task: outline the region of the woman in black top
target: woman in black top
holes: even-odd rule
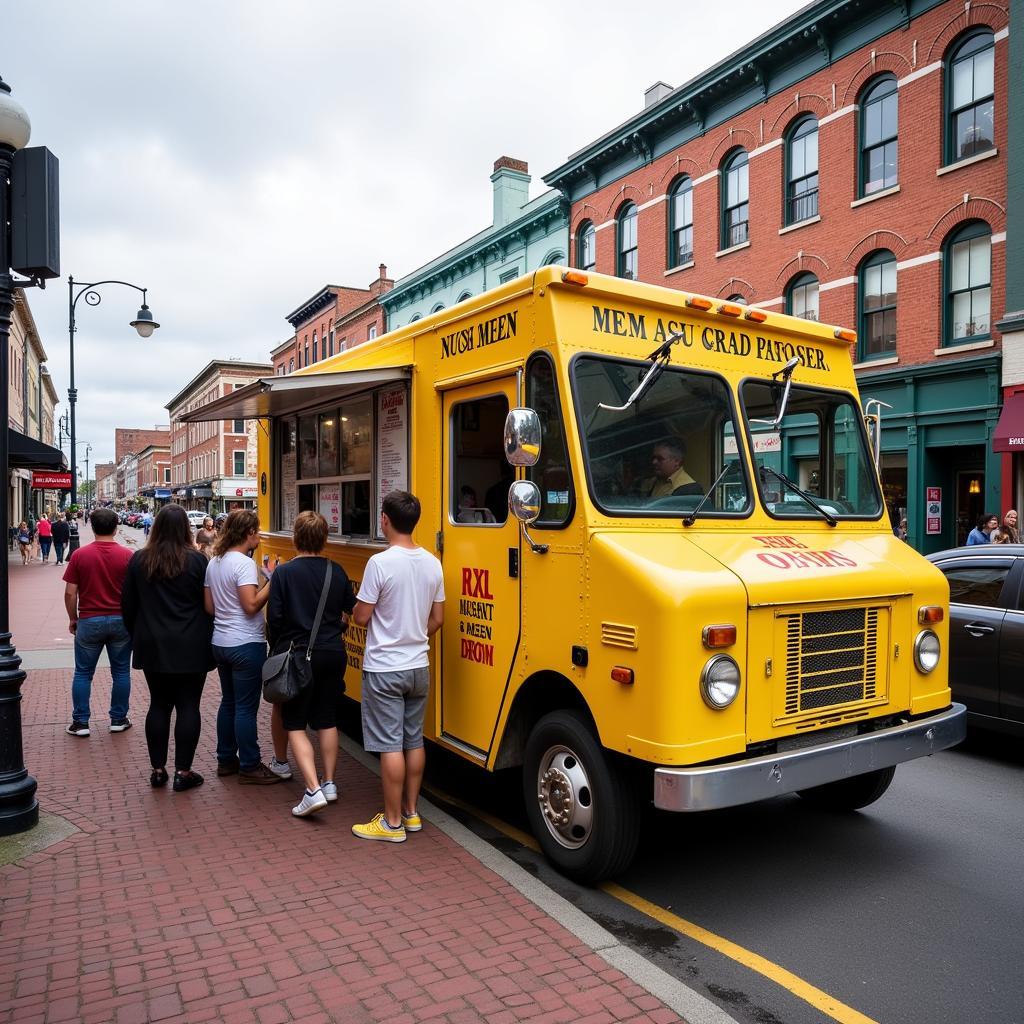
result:
[[[312,683],[294,699],[281,705],[282,718],[296,760],[306,784],[306,792],[292,814],[306,817],[338,799],[334,776],[338,752],[336,709],[338,698],[344,690],[345,653],[343,616],[353,610],[356,600],[349,578],[340,566],[321,556],[329,533],[326,519],[316,511],[301,512],[295,520],[293,534],[297,556],[274,570],[271,580],[267,620],[270,649],[278,654],[292,644],[305,655],[327,572],[332,576],[321,624],[316,636],[311,659]],[[307,725],[318,732],[324,771],[323,781],[318,780],[313,749],[306,732]]]
[[[134,555],[129,564],[122,593],[122,617],[133,642],[133,667],[143,670],[152,699],[145,725],[147,742],[152,766],[151,785],[162,788],[168,781],[166,765],[172,710],[176,710],[174,791],[183,791],[203,784],[203,777],[191,769],[201,729],[200,701],[207,674],[214,666],[211,647],[213,620],[204,610],[204,588],[207,559],[195,549],[187,514],[181,506],[171,504],[159,510],[146,546]]]

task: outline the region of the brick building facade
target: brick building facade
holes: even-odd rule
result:
[[[574,265],[858,328],[855,358],[862,398],[886,402],[881,473],[891,516],[908,515],[911,542],[923,552],[962,542],[978,514],[1024,503],[1008,459],[992,447],[1000,409],[1001,336],[996,324],[1006,307],[1008,12],[1001,4],[832,2],[811,5],[680,88],[652,87],[643,112],[577,153],[545,178],[571,201],[570,257]],[[940,525],[927,527],[924,503],[931,487],[940,489]]]
[[[139,453],[148,446],[167,446],[169,442],[168,427],[164,426],[151,429],[139,428],[115,428],[115,452],[114,459],[115,465],[120,463],[124,455]]]
[[[147,499],[151,507],[158,507],[171,499],[171,462],[169,445],[155,446],[149,445],[137,455],[137,496]]]

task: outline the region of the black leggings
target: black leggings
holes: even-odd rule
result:
[[[167,758],[172,709],[177,711],[174,731],[175,745],[175,769],[186,772],[191,769],[201,730],[200,702],[207,673],[163,673],[143,670],[150,691],[151,701],[145,724],[146,737],[152,766],[156,768],[165,767]]]

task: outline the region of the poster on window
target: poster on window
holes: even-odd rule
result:
[[[376,520],[382,498],[393,489],[408,489],[408,392],[404,386],[378,392],[378,416],[376,450],[378,490],[374,519]]]
[[[339,533],[341,518],[341,490],[339,484],[332,484],[319,486],[319,510],[326,520],[330,533]]]
[[[941,533],[941,514],[942,510],[941,491],[940,487],[928,486],[926,490],[926,533],[930,535]]]
[[[296,471],[296,455],[293,447],[289,453],[282,454],[281,463],[281,517],[280,528],[287,531],[291,530],[297,514]]]

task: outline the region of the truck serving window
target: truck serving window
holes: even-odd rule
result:
[[[559,527],[567,524],[572,515],[574,500],[572,477],[569,465],[567,445],[553,362],[546,353],[538,353],[531,357],[527,368],[526,383],[526,405],[538,412],[542,430],[542,446],[538,463],[527,471],[528,478],[537,484],[541,491],[542,507],[537,526]]]
[[[784,386],[771,381],[749,380],[742,385],[741,398],[757,470],[757,487],[768,514],[781,518],[818,519],[875,519],[881,514],[882,506],[860,411],[851,395],[793,384],[780,426],[773,429],[770,424],[778,415]]]
[[[573,391],[586,462],[590,492],[596,504],[609,514],[678,517],[700,506],[699,517],[746,515],[751,505],[745,468],[740,458],[731,396],[725,381],[716,375],[667,365],[630,406],[627,402],[651,367],[650,363],[579,355],[572,363]]]

